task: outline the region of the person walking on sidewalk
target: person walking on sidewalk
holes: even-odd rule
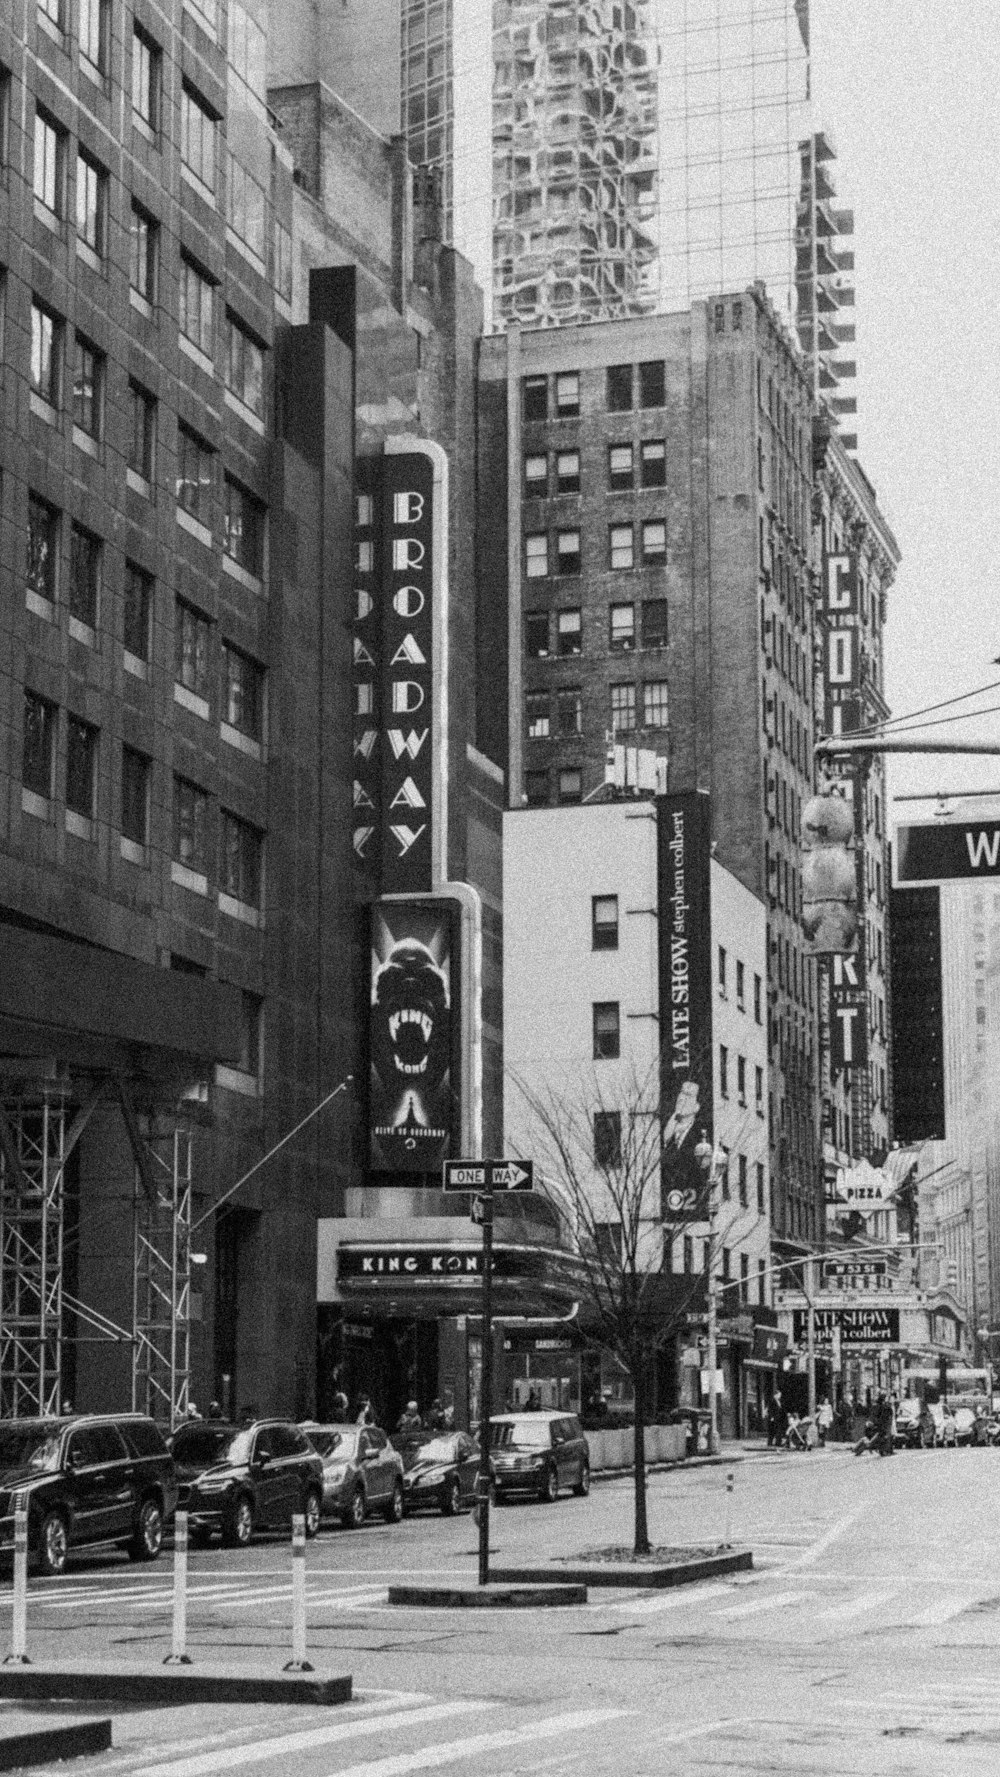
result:
[[[787,1428],[788,1417],[783,1405],[780,1391],[775,1391],[768,1408],[767,1421],[767,1445],[780,1447],[784,1440]]]
[[[818,1406],[816,1418],[819,1446],[825,1447],[827,1437],[833,1425],[834,1419],[834,1413],[828,1397],[824,1394]]]

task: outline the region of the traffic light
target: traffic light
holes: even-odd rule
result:
[[[852,804],[847,798],[832,791],[813,796],[805,805],[802,816],[801,860],[802,868],[802,927],[810,954],[852,953],[856,948],[858,939],[858,887],[856,861],[853,847],[854,825]]]

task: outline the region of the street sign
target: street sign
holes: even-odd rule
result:
[[[1000,876],[1000,818],[980,820],[945,820],[928,823],[898,825],[893,849],[894,885],[900,887]]]
[[[485,1160],[458,1160],[445,1162],[443,1166],[442,1184],[445,1191],[463,1192],[484,1191],[531,1191],[533,1187],[533,1163],[529,1161],[518,1161],[503,1159]]]

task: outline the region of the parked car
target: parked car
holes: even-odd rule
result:
[[[535,1492],[542,1501],[553,1502],[563,1486],[571,1486],[576,1495],[585,1496],[590,1490],[590,1462],[589,1445],[576,1416],[547,1411],[525,1411],[494,1416],[490,1421],[491,1451],[495,1492],[498,1500],[516,1492]]]
[[[218,1531],[225,1546],[247,1546],[257,1528],[288,1527],[294,1514],[303,1514],[307,1536],[314,1537],[320,1527],[323,1491],[323,1464],[305,1434],[294,1424],[281,1420],[260,1420],[241,1425],[213,1420],[185,1424],[173,1435],[172,1446],[179,1482],[178,1507],[188,1512],[191,1538],[197,1543],[205,1543]]]
[[[898,1404],[895,1417],[895,1441],[897,1445],[914,1448],[931,1448],[936,1442],[935,1422],[929,1408],[918,1397],[908,1397]]]
[[[388,1522],[398,1522],[403,1515],[404,1495],[403,1460],[380,1428],[325,1424],[302,1422],[301,1428],[321,1457],[323,1470],[323,1512],[338,1517],[346,1527],[359,1527],[370,1510],[380,1510]]]
[[[934,1444],[939,1447],[955,1447],[957,1442],[956,1425],[954,1415],[951,1410],[945,1403],[939,1401],[927,1404],[934,1424]]]
[[[44,1575],[62,1574],[71,1550],[105,1544],[122,1546],[134,1561],[154,1561],[162,1547],[164,1524],[176,1507],[177,1489],[175,1466],[162,1433],[153,1420],[139,1414],[26,1419],[0,1423],[0,1549],[13,1541],[15,1495],[23,1495],[27,1503],[29,1556]]]
[[[953,1414],[955,1424],[956,1444],[961,1445],[986,1445],[989,1441],[988,1421],[984,1413],[970,1406],[964,1405],[955,1407]]]
[[[480,1462],[480,1447],[466,1432],[456,1431],[431,1437],[411,1453],[403,1477],[406,1511],[432,1507],[446,1515],[453,1515],[463,1506],[473,1502]]]

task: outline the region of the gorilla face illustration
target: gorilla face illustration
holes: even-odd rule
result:
[[[448,1069],[450,1054],[449,984],[427,946],[411,937],[396,942],[376,977],[373,999],[373,1061],[386,1093],[413,1089],[424,1103],[436,1091]]]

